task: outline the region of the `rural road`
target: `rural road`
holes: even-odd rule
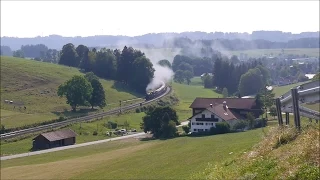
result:
[[[120,108],[116,108],[111,110],[104,112],[92,114],[77,118],[74,118],[63,121],[35,127],[11,132],[2,134],[0,135],[0,139],[7,139],[22,135],[41,131],[65,126],[72,123],[76,122],[87,121],[105,116],[119,113]],[[148,101],[142,102],[141,101],[142,106],[153,102],[165,96],[171,92],[171,88],[167,86],[167,91],[158,97],[155,98]],[[136,103],[130,105],[120,107],[122,112],[129,110],[131,110],[140,106],[140,103]]]
[[[142,132],[138,133],[137,133],[129,135],[113,138],[101,140],[84,143],[67,146],[60,147],[49,149],[37,151],[25,153],[13,155],[0,157],[0,159],[1,161],[6,160],[13,159],[17,158],[30,156],[47,153],[58,151],[60,151],[70,149],[87,146],[92,145],[109,142],[112,141],[121,140],[146,135],[146,133]],[[180,123],[182,124],[177,126],[178,127],[180,127],[188,124],[188,121],[185,121]]]

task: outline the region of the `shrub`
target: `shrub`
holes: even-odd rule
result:
[[[215,124],[215,127],[212,127],[210,130],[210,134],[222,134],[230,132],[230,125],[226,122],[219,122]]]
[[[135,112],[138,113],[140,113],[141,112],[140,108],[136,108]]]
[[[182,126],[182,128],[187,135],[190,131],[190,127],[186,126]]]
[[[265,127],[267,124],[267,119],[263,118],[261,119],[256,119],[254,124],[254,128],[258,128]]]
[[[118,124],[114,122],[110,121],[108,121],[105,126],[110,129],[116,129],[118,126]]]
[[[235,130],[239,130],[243,131],[247,126],[248,125],[247,121],[241,120],[237,121],[233,126],[232,129]]]
[[[98,131],[97,133],[96,129],[93,133],[94,136],[98,135]]]

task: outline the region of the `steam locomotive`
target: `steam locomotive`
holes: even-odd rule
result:
[[[160,86],[160,87],[157,88],[157,89],[149,91],[146,94],[146,98],[145,96],[146,101],[153,99],[160,96],[161,95],[166,92],[167,88],[166,84],[163,81]]]

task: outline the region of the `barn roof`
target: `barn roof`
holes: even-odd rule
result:
[[[45,138],[50,141],[55,141],[69,138],[74,137],[77,135],[75,132],[70,129],[65,129],[57,131],[56,131],[45,133],[40,134],[39,136],[43,136]]]
[[[202,109],[209,108],[211,103],[214,106],[218,104],[223,104],[223,103],[225,100],[226,104],[229,108],[238,109],[253,109],[255,105],[255,98],[244,98],[246,99],[238,98],[201,98],[197,97],[190,106],[190,108],[200,108]]]

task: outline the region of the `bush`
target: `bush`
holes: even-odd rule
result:
[[[118,126],[118,124],[114,122],[110,121],[108,121],[105,126],[110,129],[116,129]]]
[[[247,121],[241,120],[237,121],[233,126],[232,129],[235,130],[239,130],[243,131],[247,126],[248,125]]]
[[[138,113],[140,113],[141,112],[140,108],[136,108],[135,112]]]
[[[186,126],[182,126],[182,128],[187,135],[190,131],[190,127]]]
[[[258,128],[265,127],[267,124],[267,119],[263,118],[261,119],[256,119],[254,124],[254,128]]]
[[[94,136],[98,135],[98,131],[97,133],[96,129],[93,133]]]
[[[210,130],[210,134],[222,134],[230,132],[230,125],[226,122],[219,122],[215,124],[215,127],[212,127]]]

